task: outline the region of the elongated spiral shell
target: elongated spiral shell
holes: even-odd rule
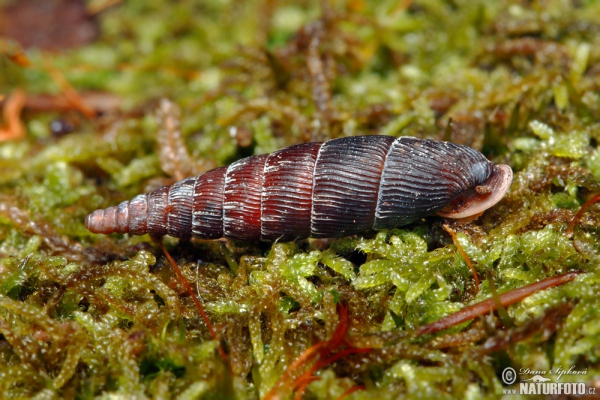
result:
[[[96,210],[86,218],[86,226],[91,232],[108,234],[113,233],[150,234],[154,236],[193,237],[212,239],[224,237],[236,240],[288,240],[307,237],[339,237],[358,233],[371,229],[378,230],[402,226],[434,213],[450,218],[463,218],[478,214],[497,203],[507,191],[512,180],[512,170],[507,165],[494,165],[473,148],[446,142],[419,139],[411,137],[361,136],[336,139],[321,143],[309,143],[288,147],[270,154],[244,158],[227,167],[216,168],[199,176],[182,180],[104,210]]]

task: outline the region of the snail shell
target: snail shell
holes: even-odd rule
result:
[[[211,239],[225,237],[235,240],[289,240],[308,237],[338,237],[359,233],[370,229],[379,230],[405,225],[435,213],[447,218],[466,218],[476,216],[500,201],[512,182],[512,170],[507,165],[494,165],[475,149],[453,143],[406,137],[360,136],[336,139],[321,143],[306,143],[285,148],[268,155],[259,155],[242,159],[227,167],[216,168],[199,176],[182,180],[104,210],[96,210],[86,218],[86,227],[93,233],[130,233],[135,235],[148,234],[155,236],[192,237]]]

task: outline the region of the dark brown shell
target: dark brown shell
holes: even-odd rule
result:
[[[458,144],[407,137],[363,136],[336,139],[322,143],[309,143],[288,147],[268,155],[253,156],[238,161],[228,167],[217,168],[195,178],[189,178],[136,197],[117,206],[95,211],[86,218],[86,226],[92,233],[113,233],[150,234],[154,236],[195,237],[211,239],[225,237],[236,240],[288,240],[307,237],[340,237],[373,229],[377,230],[402,226],[434,213],[450,218],[463,218],[479,214],[499,201],[507,191],[512,179],[511,167],[503,165],[495,166],[476,150]]]

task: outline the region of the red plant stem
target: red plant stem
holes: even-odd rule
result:
[[[350,354],[365,353],[373,350],[369,348],[350,348],[337,353],[332,356],[317,362],[303,374],[294,381],[293,387],[296,391],[296,398],[301,398],[308,384],[316,378],[313,374],[320,369]],[[340,302],[339,309],[340,320],[332,337],[329,341],[324,342],[328,344],[321,351],[321,357],[323,358],[337,348],[344,342],[346,342],[345,337],[348,327],[348,309]]]
[[[487,313],[496,310],[494,299],[491,298],[472,305],[430,324],[421,327],[414,332],[417,336],[434,333],[472,319],[476,317]],[[499,296],[500,303],[505,307],[520,301],[538,291],[557,286],[573,280],[580,273],[574,272],[569,273],[548,278],[505,293]]]
[[[313,374],[320,369],[348,355],[360,353],[367,353],[373,350],[370,348],[351,348],[340,352],[324,360],[320,361],[316,363],[307,371],[295,380],[293,387],[298,393],[302,393],[306,388],[306,386],[316,378]]]
[[[479,293],[479,286],[480,282],[476,271],[471,261],[462,247],[458,241],[457,237],[454,231],[447,225],[443,225],[444,229],[450,234],[456,247],[464,260],[468,266],[471,270],[474,278],[475,284],[476,294]]]
[[[278,398],[277,394],[277,390],[288,381],[294,371],[300,368],[304,364],[309,362],[318,355],[319,350],[323,347],[325,347],[328,342],[326,341],[321,341],[310,347],[306,350],[291,364],[287,367],[284,373],[275,384],[267,394],[263,400],[267,400],[274,399]]]
[[[335,331],[334,332],[331,339],[326,343],[328,343],[327,347],[331,350],[337,348],[344,339],[345,336],[348,329],[348,309],[343,303],[339,303],[339,321]]]
[[[277,390],[288,382],[292,374],[307,364],[317,356],[320,355],[323,357],[339,346],[343,342],[348,328],[348,310],[343,303],[338,304],[339,322],[330,340],[319,342],[305,350],[294,362],[287,367],[284,373],[267,394],[263,400],[268,400],[277,398]],[[297,388],[301,396],[307,386],[313,379],[312,375],[314,366],[299,377],[295,379],[293,387]]]
[[[573,230],[575,225],[589,206],[596,203],[596,202],[600,201],[600,194],[597,194],[593,196],[587,201],[586,201],[570,223],[567,229],[566,234],[569,239],[573,236]]]
[[[352,348],[341,351],[332,356],[325,360],[321,363],[317,363],[319,364],[315,371],[327,365],[331,364],[340,359],[353,354],[367,353],[372,351],[372,348]]]
[[[180,269],[173,259],[170,254],[167,250],[162,240],[154,238],[160,245],[164,253],[176,274],[180,282],[192,298],[203,319],[207,325],[212,338],[217,341],[220,355],[223,361],[227,361],[227,357],[225,352],[216,334],[215,330],[202,305],[195,293],[183,275]]]

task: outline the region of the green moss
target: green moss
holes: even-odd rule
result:
[[[347,343],[374,348],[373,352],[350,356],[322,369],[307,389],[309,398],[334,399],[357,384],[367,387],[349,398],[499,398],[502,394],[501,374],[504,368],[587,370],[587,374],[562,376],[561,380],[595,385],[599,371],[600,217],[597,206],[590,207],[575,226],[573,239],[566,238],[566,228],[582,204],[600,189],[600,101],[597,82],[600,48],[598,3],[553,1],[543,3],[426,0],[401,3],[394,1],[272,3],[267,11],[264,1],[212,2],[151,0],[122,2],[98,15],[101,37],[81,48],[52,54],[51,61],[79,93],[100,92],[121,104],[90,121],[73,111],[29,109],[23,116],[27,138],[0,143],[0,398],[90,398],[101,397],[258,398],[266,395],[292,361],[317,342],[331,338],[339,321],[335,304],[347,304],[351,320]],[[156,105],[163,96],[182,106],[182,138],[198,173],[252,155],[307,141],[362,134],[406,135],[459,141],[480,148],[493,162],[510,164],[516,175],[507,197],[473,223],[450,225],[482,281],[478,293],[470,270],[437,216],[398,229],[327,241],[315,240],[271,244],[168,241],[169,249],[201,299],[229,356],[226,364],[218,357],[218,345],[157,247],[146,237],[92,235],[82,223],[90,211],[116,204],[157,186],[172,183],[177,172],[163,167],[157,141]],[[413,330],[491,296],[491,278],[500,294],[570,270],[583,272],[575,281],[537,293],[507,308],[514,327],[505,327],[495,319],[463,323],[431,337],[412,338]],[[9,60],[8,50],[0,50],[0,95],[9,96],[17,86],[31,98],[61,91],[44,68],[49,56],[39,50],[26,50],[33,66],[22,69]],[[59,117],[74,122],[75,132],[55,138],[48,124]],[[556,310],[571,309],[567,316],[559,317]]]

